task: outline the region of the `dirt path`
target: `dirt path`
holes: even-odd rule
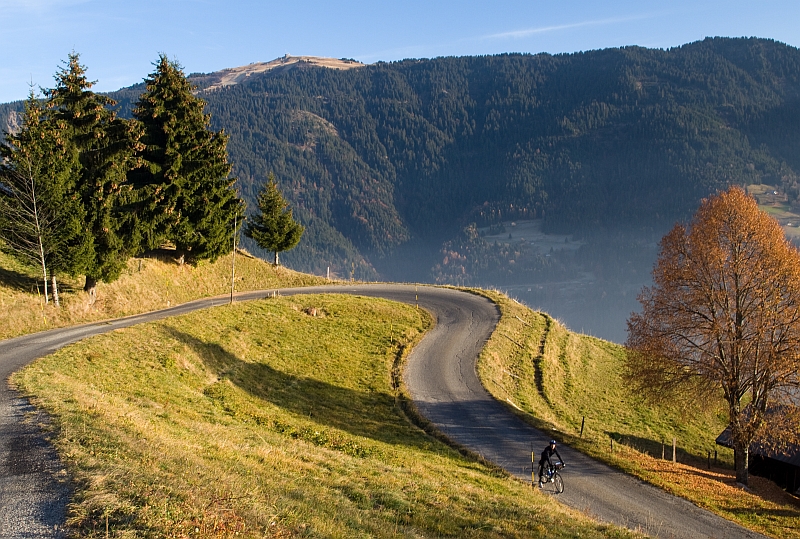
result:
[[[398,285],[358,285],[315,287],[279,290],[280,295],[329,292],[379,297],[419,305],[432,313],[438,323],[410,354],[404,378],[416,406],[442,432],[456,442],[480,454],[521,478],[530,480],[530,447],[539,453],[549,438],[512,415],[483,389],[477,377],[474,363],[500,317],[496,306],[485,298],[456,290]],[[38,426],[41,420],[19,396],[4,384],[0,384],[0,528],[0,538],[24,537],[39,538],[61,537],[69,489],[61,466]],[[597,518],[659,537],[753,538],[761,536],[562,446],[558,449],[569,465],[563,474],[567,490],[556,499]],[[107,322],[51,331],[0,342],[0,378],[4,380],[13,372],[36,358],[83,338],[115,329],[226,303],[226,298],[211,298],[148,314]],[[263,298],[268,292],[238,294],[237,301]]]

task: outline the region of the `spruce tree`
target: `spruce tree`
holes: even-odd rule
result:
[[[0,236],[7,251],[18,260],[39,267],[43,278],[45,301],[49,302],[48,279],[52,282],[53,299],[58,306],[57,274],[75,275],[82,272],[90,259],[92,251],[91,237],[85,230],[85,211],[76,191],[76,182],[79,165],[76,157],[49,119],[39,100],[32,91],[25,105],[22,125],[19,133],[5,133],[6,143],[0,146],[0,156],[4,160],[0,170]]]
[[[259,192],[257,200],[259,212],[252,216],[245,229],[245,235],[254,240],[263,249],[274,252],[274,264],[279,266],[279,253],[294,248],[299,242],[305,228],[294,220],[291,209],[278,188],[274,176],[270,174],[264,188]]]
[[[131,196],[131,187],[126,181],[127,174],[136,164],[141,133],[137,121],[119,119],[109,107],[116,103],[111,99],[90,91],[94,83],[87,79],[85,67],[80,64],[78,53],[69,54],[67,64],[55,75],[56,87],[47,91],[48,106],[52,108],[51,116],[69,149],[77,158],[80,167],[77,172],[76,191],[86,212],[87,232],[92,238],[92,256],[85,269],[86,281],[85,290],[94,296],[97,281],[110,282],[118,278],[128,259],[138,251],[139,247],[131,230],[125,210]]]
[[[183,74],[181,66],[162,54],[156,64],[156,70],[146,80],[146,89],[137,102],[134,115],[141,123],[144,129],[142,157],[145,165],[130,174],[133,182],[148,194],[142,202],[142,223],[143,239],[147,248],[154,248],[165,242],[173,242],[182,260],[184,255],[193,261],[208,259],[214,260],[231,249],[230,234],[235,221],[243,216],[243,206],[233,187],[235,179],[229,177],[231,167],[227,160],[227,134],[209,130],[210,116],[204,113],[205,102],[192,94],[192,87]]]

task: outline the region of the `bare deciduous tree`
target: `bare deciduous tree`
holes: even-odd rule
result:
[[[660,254],[653,273],[654,286],[643,290],[639,298],[643,310],[629,319],[627,380],[653,399],[673,398],[698,400],[722,399],[727,408],[733,446],[737,482],[748,483],[748,451],[754,440],[776,451],[798,440],[798,399],[800,392],[800,252],[787,241],[779,223],[758,209],[755,200],[739,187],[734,188],[703,201],[689,226],[677,225],[662,240]]]
[[[49,303],[48,280],[48,261],[51,255],[50,246],[51,214],[43,208],[37,192],[37,185],[30,168],[25,172],[9,171],[3,175],[0,191],[0,212],[3,216],[0,220],[0,236],[3,240],[6,248],[18,258],[39,267],[42,273],[45,303]],[[52,274],[54,303],[59,304],[55,275]]]
[[[44,110],[32,92],[26,104],[22,129],[18,133],[6,135],[7,143],[0,145],[0,156],[4,160],[0,165],[0,236],[4,249],[17,259],[40,269],[44,283],[45,300],[49,302],[48,279],[52,284],[54,303],[59,304],[56,274],[64,273],[73,275],[81,271],[85,257],[91,246],[83,229],[85,213],[74,192],[76,161],[74,155],[67,151],[56,129],[48,122]]]

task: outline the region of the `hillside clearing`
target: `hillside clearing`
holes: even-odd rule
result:
[[[736,489],[727,465],[731,455],[720,448],[720,466],[708,472],[702,465],[723,423],[719,414],[651,409],[624,390],[619,381],[621,348],[608,342],[571,333],[545,314],[535,313],[505,297],[489,293],[503,310],[503,319],[484,354],[480,368],[484,383],[495,396],[527,412],[529,421],[542,429],[557,429],[564,441],[598,458],[742,524],[777,537],[795,537],[798,512],[791,499],[769,482],[754,478],[753,495]],[[44,307],[24,292],[24,283],[36,282],[29,272],[7,259],[0,260],[0,301],[17,306],[0,312],[11,320],[12,330],[22,333],[34,330],[42,313],[42,328],[110,317],[116,313],[131,314],[229,290],[229,259],[195,268],[152,259],[133,260],[121,280],[101,290],[101,301],[89,309],[78,286],[65,292],[67,306],[61,319],[53,307]],[[143,348],[134,337],[123,341],[110,358],[103,348],[89,354],[76,379],[93,381],[87,385],[72,387],[72,396],[63,393],[57,398],[73,408],[69,413],[48,408],[52,412],[75,416],[70,420],[81,426],[117,418],[97,430],[103,434],[85,439],[73,437],[67,441],[83,447],[107,438],[106,451],[120,455],[118,436],[135,446],[137,440],[150,439],[108,434],[120,428],[119,418],[110,410],[127,401],[140,404],[130,409],[129,415],[142,406],[147,414],[168,417],[165,409],[182,410],[184,406],[169,405],[173,397],[160,395],[148,396],[149,384],[139,384],[134,397],[118,395],[104,405],[108,411],[94,418],[97,394],[110,399],[116,389],[105,388],[103,363],[123,361],[117,354],[143,359],[144,365],[181,365],[197,374],[208,367],[198,356],[186,364],[184,358],[190,347],[180,339],[144,333],[138,337],[149,344]],[[273,267],[256,259],[237,257],[237,290],[320,283],[322,279]],[[270,428],[285,436],[340,451],[361,452],[361,445],[320,430],[318,424],[294,426],[284,433],[280,418]],[[61,378],[60,369],[44,370],[38,366],[24,374],[41,387],[26,386],[26,390],[45,399],[50,391],[69,391],[50,387],[51,377]],[[298,334],[300,341],[279,339],[293,353],[305,347],[312,356],[319,350],[317,340],[301,330]],[[244,333],[260,346],[269,341],[262,336],[250,336],[250,327],[231,322],[228,330],[219,332],[221,339]],[[678,465],[659,460],[663,441],[666,445],[666,456],[670,456],[671,436],[678,437]],[[228,389],[224,382],[203,396],[223,403]],[[94,504],[106,494],[92,496],[85,516],[95,525],[99,522]],[[173,474],[192,459],[183,457],[160,465]],[[286,300],[293,311],[301,313],[305,300]],[[402,331],[390,315],[389,340]],[[384,341],[368,345],[391,356]],[[215,376],[211,370],[202,375],[226,380],[226,370]],[[159,456],[147,453],[144,464],[156,462]],[[242,436],[269,439],[262,431]],[[308,379],[317,379],[316,367],[309,367]],[[353,421],[351,416],[338,420],[337,427]],[[583,439],[578,438],[583,417],[586,421]],[[366,387],[374,392],[381,386],[370,381]],[[217,439],[218,431],[206,430],[207,437]],[[245,442],[238,438],[226,443],[232,446]],[[126,381],[111,385],[136,387]],[[325,309],[315,306],[323,317],[327,317]],[[615,452],[607,450],[613,437]],[[285,378],[292,387],[299,382]],[[126,507],[137,507],[135,500]]]

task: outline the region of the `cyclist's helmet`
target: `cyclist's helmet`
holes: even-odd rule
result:
[[[556,445],[556,440],[552,439],[550,441],[550,445]]]

